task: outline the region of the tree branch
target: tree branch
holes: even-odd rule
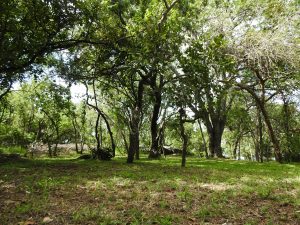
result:
[[[0,102],[2,98],[9,92],[12,87],[12,82],[10,82],[8,87],[5,91],[0,94]]]
[[[163,14],[158,24],[158,28],[160,32],[161,30],[161,28],[164,23],[165,22],[167,18],[169,13],[176,4],[176,3],[180,1],[181,0],[174,0],[169,6],[166,1],[167,0],[164,0],[164,3],[166,7],[166,9]]]

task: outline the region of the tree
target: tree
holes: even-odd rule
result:
[[[96,157],[100,159],[106,160],[111,156],[109,156],[103,152],[105,150],[103,149],[102,148],[102,139],[99,137],[103,134],[100,133],[99,135],[99,130],[98,128],[100,124],[100,117],[103,118],[104,121],[106,125],[110,138],[111,142],[111,146],[112,156],[113,158],[115,155],[115,149],[116,147],[113,135],[110,124],[108,120],[108,117],[99,106],[99,105],[95,88],[95,84],[94,81],[92,85],[93,91],[93,96],[95,104],[90,103],[89,100],[88,85],[86,85],[87,92],[86,95],[86,104],[97,112],[97,117],[95,127],[95,137],[97,142],[96,153]]]
[[[179,10],[172,14],[171,13],[179,1],[175,0],[169,4],[167,1],[163,2],[151,1],[145,3],[133,2],[132,5],[126,3],[122,4],[119,2],[103,3],[108,9],[103,9],[104,17],[108,27],[116,32],[108,32],[106,28],[99,26],[96,35],[111,35],[110,38],[115,39],[116,33],[120,36],[124,38],[116,44],[107,46],[104,48],[97,46],[93,48],[85,48],[77,52],[70,52],[69,61],[67,67],[62,60],[62,72],[67,78],[75,80],[97,80],[105,84],[112,82],[114,87],[124,94],[130,104],[129,123],[129,141],[128,162],[133,162],[134,155],[139,159],[139,134],[141,119],[143,112],[143,101],[145,93],[145,87],[150,86],[152,90],[151,94],[155,102],[153,110],[151,126],[152,144],[157,152],[157,133],[158,135],[157,123],[161,104],[163,80],[163,66],[165,62],[159,62],[162,57],[169,58],[167,49],[172,45],[175,45],[176,36],[179,26],[175,21]],[[172,42],[166,41],[173,36]],[[82,69],[86,71],[83,73],[77,71]]]
[[[227,127],[229,131],[229,135],[228,135],[226,140],[233,142],[233,148],[231,154],[234,160],[235,159],[241,160],[241,152],[240,145],[243,139],[248,140],[250,135],[254,143],[256,160],[263,159],[262,154],[263,154],[262,147],[262,127],[260,114],[258,117],[256,112],[260,113],[260,110],[256,110],[256,106],[249,95],[242,93],[236,93],[236,97],[233,103],[231,108],[228,113],[227,120]]]
[[[63,115],[69,112],[70,104],[70,96],[69,89],[60,85],[55,84],[46,78],[46,79],[42,81],[38,84],[34,90],[35,98],[35,103],[39,112],[43,115],[45,124],[45,131],[41,139],[48,144],[48,149],[50,158],[57,155],[57,146],[61,139],[61,126]],[[52,144],[54,144],[54,150],[52,150]]]
[[[223,157],[221,145],[222,136],[225,126],[227,113],[231,106],[234,96],[230,94],[231,84],[229,83],[224,85],[221,80],[229,79],[234,69],[234,62],[231,56],[227,56],[226,44],[222,35],[214,36],[209,42],[208,39],[202,39],[195,40],[193,44],[187,49],[185,54],[182,58],[181,63],[184,75],[181,82],[186,84],[180,88],[185,90],[188,94],[185,98],[188,103],[189,108],[195,113],[195,119],[201,118],[206,126],[209,136],[209,143],[210,157]]]
[[[276,30],[267,30],[248,33],[240,46],[241,54],[238,56],[244,60],[240,64],[244,69],[244,73],[241,78],[241,82],[237,82],[236,85],[240,88],[248,92],[254,99],[263,116],[266,125],[272,142],[273,144],[275,157],[278,162],[282,162],[283,159],[279,141],[270,119],[265,103],[269,101],[281,91],[283,87],[293,83],[295,78],[295,74],[299,73],[300,63],[297,54],[300,50],[299,45],[292,39],[286,35],[286,31],[282,29]]]
[[[94,30],[98,25],[98,17],[92,16],[100,7],[99,4],[92,1],[83,2],[75,0],[71,2],[67,2],[62,0],[47,1],[41,0],[30,1],[24,0],[16,1],[1,1],[0,6],[1,10],[0,25],[0,46],[1,50],[0,57],[0,99],[9,92],[14,82],[23,79],[29,73],[36,74],[39,70],[38,65],[50,63],[45,57],[56,51],[59,51],[81,45],[110,45],[109,39],[105,40],[105,37],[94,39]]]

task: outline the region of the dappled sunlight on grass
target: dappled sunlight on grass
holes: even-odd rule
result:
[[[239,187],[236,185],[230,185],[223,183],[203,183],[198,185],[202,188],[204,188],[209,189],[213,191],[223,191],[231,189],[235,189],[235,190]]]
[[[154,223],[181,224],[200,224],[207,222],[214,224],[232,222],[241,224],[246,223],[250,211],[256,210],[262,207],[267,210],[257,212],[259,220],[267,221],[271,218],[280,219],[283,214],[287,215],[281,224],[286,224],[297,219],[295,213],[299,208],[298,201],[299,197],[300,169],[299,165],[290,166],[273,163],[262,164],[258,163],[227,160],[205,160],[197,158],[188,158],[186,168],[180,168],[181,157],[171,156],[165,159],[155,160],[149,160],[144,157],[133,164],[126,164],[126,159],[121,157],[108,161],[64,159],[41,159],[30,161],[19,162],[12,164],[8,163],[0,166],[0,197],[4,199],[5,204],[0,205],[0,212],[11,224],[17,222],[12,215],[16,215],[20,218],[32,217],[39,222],[46,212],[50,212],[56,224],[81,224],[85,223],[98,224],[108,220],[107,224],[150,224]],[[251,216],[256,218],[256,214]]]

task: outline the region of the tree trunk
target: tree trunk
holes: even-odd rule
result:
[[[283,105],[284,123],[284,131],[287,144],[287,152],[285,158],[287,161],[291,162],[292,160],[292,145],[291,140],[290,123],[290,119],[289,106],[289,102],[284,95],[283,93],[282,95]]]
[[[266,126],[268,130],[269,135],[274,148],[274,152],[275,158],[277,162],[282,163],[283,160],[281,151],[278,139],[277,138],[272,125],[267,111],[265,107],[264,90],[264,82],[266,81],[261,81],[262,94],[261,98],[249,87],[245,85],[241,84],[237,84],[240,88],[245,90],[250,93],[255,100],[260,109],[264,119]]]
[[[127,153],[128,155],[129,149],[129,148],[127,140],[123,132],[121,130],[122,139],[123,137],[124,145]]]
[[[51,144],[48,140],[47,142],[48,148],[48,154],[51,159],[53,155],[52,153],[52,149]]]
[[[84,145],[84,141],[82,137],[81,136],[80,145],[80,154],[83,154]]]
[[[130,132],[129,148],[128,151],[127,163],[133,163],[135,151],[135,144],[137,140],[136,141],[136,137],[134,133]]]
[[[161,157],[160,156],[159,147],[158,127],[157,120],[158,122],[160,108],[161,106],[161,94],[160,92],[156,92],[155,95],[155,104],[153,110],[151,122],[151,150],[150,148],[149,158],[153,158],[152,159]]]
[[[59,125],[56,123],[54,123],[55,127],[56,135],[55,145],[53,153],[53,157],[54,155],[56,158],[57,154],[57,148],[59,141]]]
[[[138,160],[140,159],[140,155],[139,142],[139,129],[138,132],[135,138],[137,144],[138,142],[138,145],[135,145],[138,147],[135,147],[135,159]]]
[[[180,118],[179,116],[180,126],[180,132],[181,138],[183,142],[182,147],[182,159],[181,166],[184,167],[185,167],[186,163],[187,145],[188,143],[188,138],[185,132],[184,124],[184,120],[183,119],[185,116],[185,110],[182,108],[180,108],[179,112]]]
[[[241,160],[241,142],[239,142],[238,145],[238,160]]]
[[[79,154],[79,152],[78,143],[76,139],[75,142],[75,149],[77,154]]]
[[[129,124],[130,125],[129,144],[127,163],[133,163],[134,157],[134,155],[136,155],[136,159],[139,159],[139,134],[141,115],[142,111],[143,99],[144,89],[144,85],[146,81],[143,79],[139,81],[137,93],[136,98],[135,106],[131,110],[131,116]]]
[[[260,109],[257,109],[258,111],[258,129],[259,133],[258,131],[259,139],[259,148],[260,162],[263,162],[263,154],[264,156],[263,152],[264,154],[263,147],[263,125],[260,111],[259,110]]]
[[[129,142],[130,140],[128,154],[127,163],[133,163],[134,157],[134,155],[139,153],[139,129],[140,115],[140,111],[138,107],[137,107],[132,110],[132,115],[130,127],[130,135]]]
[[[153,88],[155,100],[152,114],[151,123],[151,146],[148,158],[156,159],[160,157],[159,144],[158,125],[159,114],[161,106],[162,97],[162,93],[163,77],[164,76],[160,75],[160,82],[159,87],[157,87],[156,82],[156,76],[153,77],[152,88]]]
[[[100,148],[102,147],[102,128],[100,122],[100,116],[103,118],[107,128],[110,138],[113,157],[115,156],[115,150],[116,146],[115,143],[109,122],[106,115],[98,106],[96,93],[94,81],[93,83],[93,88],[95,105],[93,105],[89,103],[88,87],[86,84],[86,93],[87,97],[86,104],[94,109],[97,113],[97,118],[95,131],[97,142],[97,151],[100,152]],[[100,124],[100,131],[101,129],[100,136],[99,137],[98,128]]]
[[[80,141],[80,154],[83,154],[84,147],[85,141],[84,135],[85,136],[84,132],[80,131],[79,133]]]
[[[8,87],[1,93],[0,94],[0,100],[1,102],[2,98],[4,98],[5,95],[9,93],[12,87],[13,82],[8,81],[10,82],[8,82]],[[1,86],[3,86],[2,83]]]
[[[260,162],[260,155],[259,154],[260,150],[258,145],[256,145],[255,148],[255,160],[258,162]]]
[[[158,133],[159,145],[158,143],[159,149],[160,154],[164,154],[165,155],[163,151],[163,147],[165,143],[165,117],[163,117],[163,120],[160,128]]]
[[[258,115],[259,114],[261,113],[258,111],[258,114],[257,114],[258,118],[258,127],[257,131],[259,139],[259,140],[255,142],[255,158],[258,163],[260,160],[261,146],[262,148],[261,142],[261,138],[260,133],[261,135],[260,131],[261,131],[260,115]]]
[[[101,150],[103,146],[103,133],[102,124],[101,117],[99,119],[99,134],[100,146]],[[100,116],[102,115],[100,113],[100,112],[98,112]]]
[[[204,135],[201,124],[200,120],[198,120],[198,122],[199,126],[202,139],[205,153],[206,160],[207,158],[208,160],[209,156],[207,148],[207,145]]]
[[[234,144],[233,157],[236,161],[237,158],[237,151],[240,141],[241,137],[239,134]]]
[[[280,147],[279,142],[276,136],[272,125],[268,114],[266,110],[264,105],[263,104],[259,104],[265,121],[267,127],[269,132],[270,138],[273,144],[274,149],[274,153],[276,161],[282,163],[283,159],[282,160],[282,155]]]
[[[95,138],[97,143],[96,148],[96,158],[100,159],[100,158],[101,142],[99,134],[99,130],[98,130],[100,118],[100,114],[98,112],[95,126]]]
[[[113,155],[114,158],[115,154],[115,149],[116,147],[115,142],[114,140],[112,131],[108,120],[106,115],[99,109],[100,110],[98,110],[102,118],[103,118],[106,125],[106,127],[108,131],[110,138],[111,142],[111,146]]]
[[[56,157],[57,156],[57,152],[58,144],[56,141],[54,148],[53,155],[54,156]]]
[[[223,132],[224,130],[223,122],[221,121],[216,122],[214,123],[211,131],[207,130],[209,131],[209,143],[210,157],[216,157],[221,158],[225,157],[223,156],[221,144]]]
[[[75,143],[75,148],[77,155],[79,153],[78,142],[78,135],[76,126],[76,122],[72,119],[72,123],[74,131],[74,135],[75,141],[74,139]]]

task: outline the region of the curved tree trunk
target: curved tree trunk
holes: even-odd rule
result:
[[[110,125],[106,115],[100,110],[99,109],[99,113],[104,120],[107,129],[110,137],[111,142],[111,146],[113,155],[114,158],[115,155],[115,149],[116,147],[115,142],[113,137],[113,133],[112,133]]]
[[[281,163],[283,159],[280,147],[279,142],[276,136],[272,125],[268,114],[266,109],[264,105],[262,104],[260,104],[260,106],[265,122],[269,132],[270,138],[273,144],[274,149],[274,153],[276,161]]]
[[[86,92],[87,97],[86,104],[94,109],[97,113],[97,118],[95,131],[97,142],[97,151],[100,150],[102,143],[102,137],[100,138],[98,133],[98,129],[99,125],[100,116],[102,117],[106,125],[110,138],[113,157],[115,156],[115,149],[116,147],[112,131],[111,132],[111,127],[107,118],[107,115],[98,107],[96,94],[95,87],[95,86],[93,82],[93,87],[94,95],[95,105],[93,105],[89,103],[88,87],[86,84],[87,94]],[[100,140],[101,138],[101,142]]]
[[[279,142],[276,136],[275,132],[271,123],[270,118],[265,106],[265,99],[261,99],[251,88],[245,85],[241,84],[238,83],[237,86],[247,91],[255,100],[263,116],[271,141],[273,145],[274,149],[275,160],[280,163],[282,163],[283,159],[280,147]],[[264,89],[264,83],[262,83],[262,89]],[[264,98],[264,95],[261,96]]]

